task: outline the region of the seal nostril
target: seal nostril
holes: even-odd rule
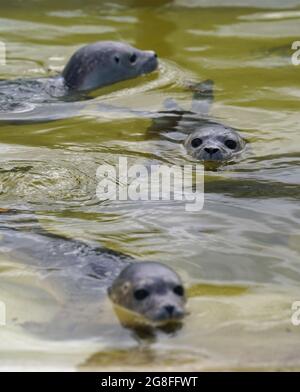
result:
[[[205,151],[210,154],[212,155],[213,154],[217,153],[219,150],[219,148],[215,148],[207,147],[203,149],[205,150],[203,151]]]
[[[154,52],[154,58],[157,58],[158,56],[156,52]]]
[[[167,305],[164,307],[168,314],[171,315],[174,313],[175,307],[172,305]]]

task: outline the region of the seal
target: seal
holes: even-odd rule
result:
[[[188,154],[200,161],[215,162],[230,162],[241,153],[245,146],[245,142],[236,130],[228,126],[212,122],[208,122],[202,125],[200,123],[193,132],[185,139],[184,144]]]
[[[170,267],[154,261],[138,261],[129,256],[95,244],[83,242],[79,240],[66,238],[46,231],[40,227],[34,215],[15,211],[2,209],[1,213],[0,236],[0,254],[3,253],[5,259],[12,254],[14,262],[20,258],[21,263],[37,270],[41,276],[41,284],[45,286],[50,294],[55,297],[60,305],[58,313],[46,328],[50,336],[60,336],[60,326],[63,334],[67,329],[66,338],[70,338],[77,325],[85,325],[84,329],[88,330],[96,314],[100,315],[101,309],[100,305],[108,296],[114,305],[138,315],[144,322],[156,328],[156,323],[160,323],[158,327],[181,322],[186,314],[185,310],[186,298],[184,287],[181,279]],[[122,325],[134,329],[141,324],[137,316],[136,323],[126,324],[120,320]],[[98,319],[93,325],[94,331],[99,332],[101,326]],[[86,315],[82,317],[82,308],[86,308]]]
[[[108,292],[112,302],[129,310],[141,315],[146,319],[160,324],[175,321],[179,321],[184,318],[185,312],[184,308],[186,301],[185,292],[180,277],[171,269],[163,264],[152,262],[139,262],[141,263],[132,264],[125,268],[114,281]]]
[[[83,47],[73,54],[63,71],[62,74],[54,77],[33,79],[18,79],[9,81],[5,80],[0,81],[0,112],[7,113],[7,112],[20,113],[33,110],[37,104],[57,102],[57,100],[67,97],[70,100],[79,101],[87,98],[85,94],[99,88],[147,74],[155,70],[158,65],[157,54],[153,51],[139,50],[126,43],[110,41],[101,41]]]
[[[194,158],[205,163],[207,167],[211,163],[220,164],[235,161],[245,149],[246,143],[238,130],[214,120],[209,115],[214,98],[213,89],[213,81],[207,80],[201,83],[191,84],[188,86],[194,92],[190,111],[180,107],[175,100],[171,99],[166,100],[164,104],[165,110],[160,112],[161,116],[154,118],[153,122],[148,130],[148,134],[160,134],[170,140],[182,142],[188,154]]]
[[[62,74],[63,82],[69,89],[77,91],[90,91],[125,80],[137,77],[141,75],[149,73],[155,70],[158,65],[157,56],[154,51],[145,51],[139,50],[125,43],[109,41],[104,41],[88,45],[80,49],[71,57]]]

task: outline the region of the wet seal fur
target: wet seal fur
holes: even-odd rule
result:
[[[170,268],[160,263],[152,262],[139,262],[141,263],[132,264],[125,268],[115,280],[108,290],[109,296],[113,303],[140,315],[145,319],[160,325],[168,323],[181,321],[185,314],[185,307],[186,299],[185,292],[180,277]]]
[[[125,43],[110,41],[104,41],[88,45],[80,49],[71,57],[62,74],[65,84],[69,89],[77,91],[89,91],[121,81],[137,77],[141,75],[149,73],[155,70],[158,65],[157,56],[155,52],[151,51],[143,51],[135,48]]]
[[[152,328],[159,328],[172,324],[176,329],[181,326],[181,322],[185,316],[186,294],[181,278],[169,266],[153,261],[147,261],[139,262],[127,255],[96,245],[50,233],[41,228],[34,215],[14,210],[1,209],[0,214],[1,218],[0,227],[0,248],[7,255],[8,249],[16,255],[20,254],[22,263],[37,269],[41,275],[48,292],[56,298],[60,305],[60,309],[49,325],[30,325],[30,330],[37,333],[41,333],[51,337],[60,338],[64,333],[66,338],[76,337],[76,328],[81,328],[81,324],[85,325],[84,330],[93,330],[93,334],[97,335],[99,326],[97,315],[100,311],[101,302],[105,299],[107,291],[114,305],[133,313],[135,317],[128,323],[120,319],[121,324],[134,330],[140,329],[141,324],[148,325]],[[91,309],[89,314],[83,316],[82,308]],[[92,321],[95,316],[96,322]]]

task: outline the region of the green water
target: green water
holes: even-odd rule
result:
[[[220,120],[239,129],[252,147],[239,163],[205,175],[205,205],[202,211],[189,213],[177,202],[101,202],[95,197],[96,169],[101,163],[115,163],[119,155],[130,157],[132,162],[150,160],[160,163],[189,163],[182,147],[174,143],[146,136],[147,120],[96,112],[92,107],[79,117],[44,124],[0,125],[0,207],[36,211],[42,226],[53,232],[85,240],[92,240],[140,259],[160,260],[179,271],[190,290],[189,314],[182,329],[174,336],[160,335],[156,341],[140,346],[130,333],[118,324],[109,303],[104,303],[98,338],[57,341],[39,337],[25,329],[22,323],[30,321],[48,322],[57,309],[57,301],[45,288],[38,274],[19,259],[1,248],[0,262],[0,300],[7,304],[7,327],[0,327],[0,368],[119,369],[300,369],[300,328],[290,324],[292,302],[300,299],[299,287],[300,273],[300,184],[299,120],[300,68],[291,64],[291,43],[299,39],[300,1],[204,1],[199,0],[157,1],[34,1],[0,0],[0,38],[7,46],[7,65],[0,68],[0,78],[28,77],[46,75],[62,68],[71,54],[81,45],[99,40],[124,40],[142,49],[156,49],[161,61],[160,70],[152,75],[105,89],[94,99],[136,109],[159,110],[164,100],[172,95],[186,108],[190,105],[191,95],[184,86],[186,80],[214,79],[216,88],[216,97],[212,114]]]

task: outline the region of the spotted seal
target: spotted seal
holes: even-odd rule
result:
[[[151,321],[162,323],[181,320],[185,314],[184,308],[186,300],[184,289],[179,276],[170,268],[160,263],[150,262],[134,263],[124,269],[116,279],[108,290],[109,296],[114,303],[138,314]]]
[[[14,262],[19,259],[24,264],[37,270],[41,276],[41,283],[48,287],[48,291],[59,301],[60,308],[54,320],[50,321],[49,325],[45,326],[50,336],[60,337],[62,332],[66,334],[65,338],[72,338],[77,325],[85,324],[85,331],[93,326],[95,335],[99,334],[101,328],[97,314],[101,315],[101,304],[107,296],[107,291],[114,305],[134,313],[136,322],[129,325],[120,320],[122,324],[134,329],[141,324],[141,320],[155,328],[164,325],[180,323],[185,315],[186,294],[181,278],[170,267],[154,261],[138,261],[129,256],[98,245],[92,244],[50,233],[42,229],[33,215],[10,210],[1,212],[0,233],[0,252],[6,260],[11,253]],[[82,308],[86,308],[87,312],[83,318]]]
[[[206,122],[208,123],[199,125],[184,141],[184,145],[189,155],[201,161],[222,162],[230,162],[241,153],[245,146],[245,142],[236,129],[221,124],[212,122]]]
[[[109,41],[105,41],[88,45],[80,49],[71,57],[62,74],[63,83],[68,89],[78,91],[89,91],[121,81],[137,77],[143,74],[149,73],[155,70],[158,64],[156,52],[152,51],[145,51],[139,50],[125,43]]]
[[[164,102],[165,110],[160,112],[161,116],[154,119],[148,131],[150,135],[159,133],[168,139],[182,142],[188,154],[194,158],[205,163],[222,163],[234,161],[238,158],[245,148],[246,143],[238,130],[210,118],[209,114],[213,101],[214,96],[213,91],[213,83],[210,79],[201,83],[191,84],[188,87],[194,92],[191,109],[187,110],[180,107],[175,100],[169,99]]]
[[[100,41],[83,47],[76,51],[70,59],[61,74],[55,77],[31,79],[4,80],[0,81],[0,113],[4,113],[10,112],[17,113],[29,111],[35,108],[37,104],[50,103],[60,100],[82,100],[87,98],[86,93],[98,89],[102,87],[150,73],[156,69],[158,65],[157,54],[153,51],[140,50],[126,43],[110,41]]]

